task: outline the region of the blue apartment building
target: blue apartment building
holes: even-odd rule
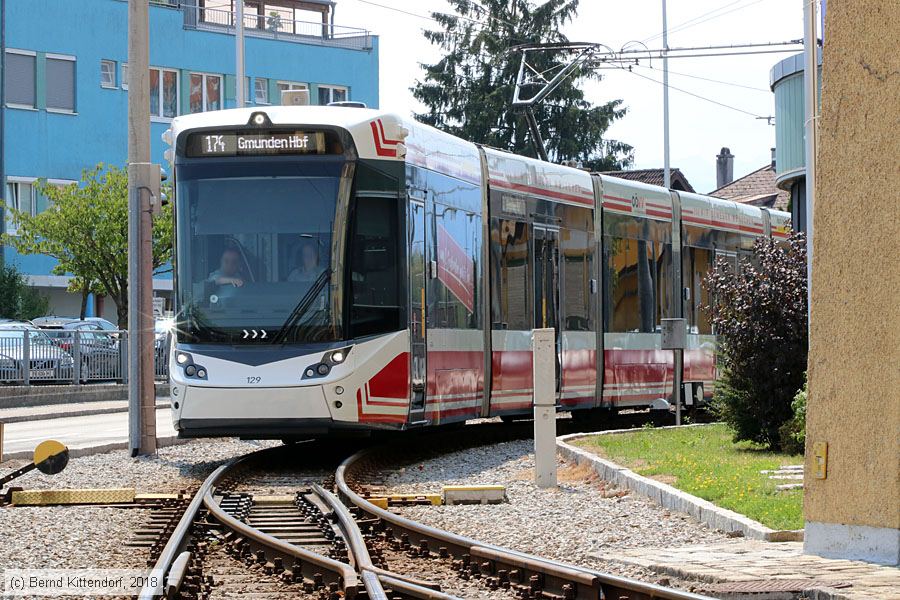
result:
[[[79,180],[82,170],[100,162],[124,167],[127,161],[127,2],[123,0],[0,0],[2,15],[2,69],[0,186],[4,205],[35,213],[47,208],[47,201],[32,185],[38,178],[61,184]],[[282,90],[307,89],[314,105],[350,99],[378,107],[378,38],[365,30],[336,20],[336,3],[331,0],[244,0],[245,52],[245,97],[249,106],[279,104]],[[150,0],[150,90],[152,161],[165,165],[161,136],[174,116],[236,107],[234,0]],[[51,275],[55,260],[41,255],[20,256],[13,248],[0,246],[0,259],[15,265],[50,298],[52,314],[78,316],[81,297],[65,292],[69,277]],[[87,312],[115,320],[115,305],[92,297]],[[171,294],[171,276],[165,275],[154,280],[155,295],[165,298]],[[2,222],[6,232],[15,235],[15,225],[4,215]]]

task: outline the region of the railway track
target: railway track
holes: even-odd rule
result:
[[[168,538],[154,566],[154,573],[161,574],[156,586],[143,589],[139,597],[194,598],[232,597],[239,594],[265,598],[292,597],[338,600],[342,598],[397,599],[511,598],[557,600],[702,600],[702,596],[544,559],[423,525],[376,506],[367,500],[366,475],[375,467],[381,450],[341,448],[314,441],[257,451],[232,460],[216,469],[201,485],[175,526],[167,526]]]

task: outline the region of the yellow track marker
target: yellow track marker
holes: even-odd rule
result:
[[[385,509],[390,505],[421,505],[428,504],[437,506],[443,503],[441,494],[392,494],[394,495],[373,496],[365,498],[370,502],[375,505]]]
[[[12,492],[11,504],[20,506],[27,505],[37,506],[46,505],[127,503],[134,502],[135,495],[135,488],[112,488],[108,489],[71,489],[49,490],[21,490]]]

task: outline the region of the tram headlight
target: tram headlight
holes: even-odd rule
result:
[[[188,353],[178,352],[176,355],[176,362],[180,365],[185,365],[191,361],[191,357]]]
[[[353,346],[337,349],[326,353],[323,358],[322,362],[330,366],[334,366],[344,363],[352,347]]]
[[[323,376],[328,374],[330,369],[328,365],[323,363],[319,364],[316,370],[317,370],[318,374]]]
[[[193,365],[188,365],[185,369],[185,374],[189,376],[193,376],[196,374],[197,370],[195,366]]]

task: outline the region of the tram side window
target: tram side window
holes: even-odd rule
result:
[[[563,309],[564,323],[564,329],[570,331],[591,331],[590,312],[590,282],[592,278],[593,265],[591,251],[591,236],[587,232],[574,230],[566,230],[563,235],[562,248],[564,303]]]
[[[626,221],[627,217],[608,229],[613,235],[604,235],[603,243],[604,259],[606,271],[604,279],[604,331],[611,332],[650,333],[657,332],[662,318],[673,316],[675,303],[673,287],[672,248],[667,236],[667,224],[647,221],[640,223]],[[615,235],[621,232],[628,235]]]
[[[499,268],[495,270],[496,274],[493,289],[495,296],[494,307],[499,310],[493,315],[493,328],[521,331],[532,329],[532,319],[529,307],[529,300],[533,295],[528,285],[528,261],[530,242],[527,223],[504,219],[495,219],[492,228],[497,238],[494,245],[495,250],[499,250],[499,256],[495,258]]]
[[[398,266],[400,260],[398,246],[399,235],[397,202],[396,198],[372,197],[357,197],[353,213],[352,234],[349,247],[350,268],[348,276],[350,291],[350,337],[358,337],[394,331],[402,328],[400,322],[401,311]]]
[[[479,327],[479,312],[476,307],[478,296],[478,280],[476,267],[480,249],[477,242],[480,223],[476,215],[458,208],[435,204],[436,284],[431,288],[432,326],[444,328],[466,329]]]
[[[605,236],[604,247],[607,256],[608,294],[603,309],[610,311],[607,331],[616,332],[653,332],[655,327],[655,306],[654,279],[655,270],[651,268],[650,257],[653,243],[643,240]]]
[[[695,333],[707,335],[713,333],[708,313],[706,308],[709,304],[709,292],[705,282],[707,275],[712,267],[712,250],[703,248],[685,247],[683,254],[683,268],[684,286],[689,288],[689,297],[685,299],[685,314],[691,333]]]

